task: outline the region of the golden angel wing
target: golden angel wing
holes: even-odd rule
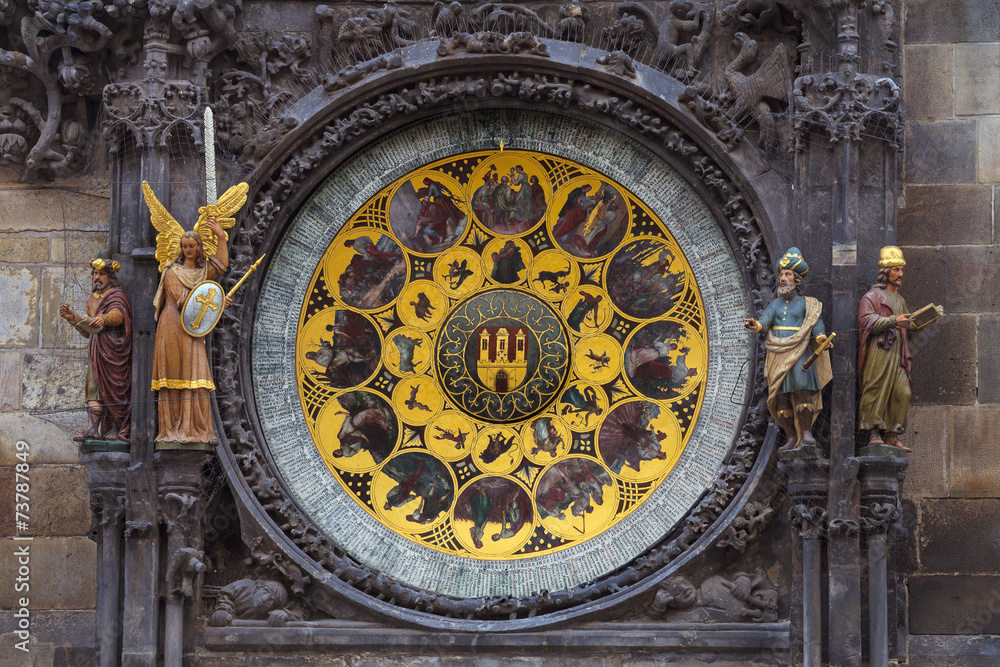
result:
[[[214,255],[218,245],[216,237],[206,224],[209,217],[215,217],[224,230],[232,228],[235,223],[235,215],[246,202],[249,185],[243,182],[229,188],[226,192],[219,197],[215,205],[206,206],[199,209],[199,217],[194,227],[202,239],[204,251],[206,257]],[[228,242],[228,233],[225,238]]]
[[[158,233],[156,239],[157,248],[155,257],[159,264],[159,271],[162,272],[168,263],[176,259],[180,250],[180,243],[184,230],[156,197],[147,181],[142,181],[142,187],[144,198],[150,211],[150,221]]]

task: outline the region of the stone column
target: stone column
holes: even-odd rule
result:
[[[887,553],[891,545],[890,532],[899,519],[899,485],[908,463],[908,459],[892,456],[866,456],[861,458],[861,528],[867,539],[868,559],[869,635],[870,663],[872,667],[887,667],[889,663],[889,649],[888,586]]]
[[[818,25],[830,25],[837,31],[832,44],[831,71],[797,77],[792,103],[796,132],[798,209],[803,220],[803,251],[816,256],[818,289],[828,289],[827,329],[839,332],[831,354],[834,377],[830,395],[830,488],[826,506],[832,528],[827,539],[829,662],[838,666],[860,667],[862,658],[861,607],[861,574],[856,449],[856,390],[857,310],[859,298],[873,277],[857,268],[874,266],[879,247],[895,234],[895,194],[898,183],[898,151],[902,130],[899,89],[893,81],[881,74],[860,72],[858,0],[846,0],[831,6]]]
[[[166,527],[167,538],[166,551],[167,567],[166,572],[164,638],[163,654],[165,667],[182,667],[184,640],[185,604],[187,599],[196,600],[199,576],[205,569],[202,547],[202,516],[204,499],[201,492],[204,479],[202,469],[211,457],[203,452],[178,450],[157,451],[155,457],[159,480],[159,502],[162,520]]]
[[[91,510],[93,515],[91,538],[97,542],[97,576],[96,629],[99,667],[117,667],[120,662],[122,631],[121,586],[126,484],[126,470],[130,461],[126,444],[123,451],[81,451],[81,460],[86,467]]]
[[[829,460],[814,459],[788,459],[778,462],[779,470],[787,477],[787,492],[793,505],[789,514],[789,520],[793,529],[793,540],[801,549],[801,574],[796,579],[793,592],[793,635],[800,635],[802,639],[801,663],[806,667],[822,667],[822,540],[826,525],[826,498],[829,479]],[[795,617],[795,607],[799,606],[801,600],[801,625]]]
[[[162,651],[158,644],[160,628],[159,605],[160,540],[157,503],[161,494],[154,468],[154,441],[157,431],[157,403],[150,384],[156,323],[152,302],[159,280],[158,263],[155,258],[155,232],[141,194],[140,183],[145,179],[152,184],[160,201],[171,211],[172,199],[201,199],[202,188],[190,185],[203,177],[198,168],[171,155],[168,133],[188,137],[193,144],[201,142],[201,115],[205,104],[203,80],[195,84],[185,78],[185,67],[177,45],[168,43],[171,31],[169,12],[149,19],[145,26],[142,63],[135,71],[145,78],[105,86],[103,96],[106,124],[104,129],[111,153],[112,197],[110,232],[114,251],[131,261],[132,279],[130,296],[133,308],[133,418],[131,455],[127,487],[125,561],[124,633],[122,645],[123,664],[127,667],[155,667]],[[178,212],[179,219],[191,216]],[[178,78],[167,79],[168,73]]]

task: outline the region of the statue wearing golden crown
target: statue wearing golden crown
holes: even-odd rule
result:
[[[60,316],[67,321],[84,337],[88,339],[88,364],[86,380],[86,396],[90,425],[82,434],[75,436],[75,440],[108,440],[129,441],[131,418],[131,346],[132,338],[130,301],[118,282],[119,263],[105,256],[96,258],[90,262],[93,291],[86,301],[84,315],[77,314],[66,303],[59,307]]]

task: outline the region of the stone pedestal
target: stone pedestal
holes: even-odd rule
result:
[[[794,459],[778,462],[779,470],[786,476],[787,493],[793,504],[789,517],[793,530],[793,539],[798,538],[801,548],[801,571],[793,586],[792,621],[794,634],[801,633],[802,645],[801,661],[807,667],[820,667],[822,663],[822,550],[822,541],[826,526],[826,503],[829,480],[830,462],[826,459],[816,458],[812,459]],[[798,610],[801,615],[801,625],[797,624],[795,616]]]
[[[120,582],[122,577],[126,483],[126,473],[129,463],[128,444],[119,442],[85,441],[80,446],[82,463],[86,466],[91,509],[93,514],[91,536],[97,543],[97,586],[96,619],[98,662],[99,667],[118,667],[120,659],[122,632],[122,619],[121,615],[122,591]],[[111,444],[120,451],[108,451]]]
[[[896,629],[889,627],[888,603],[889,587],[888,582],[887,553],[891,546],[891,534],[893,528],[899,520],[899,486],[908,464],[907,459],[894,456],[869,456],[861,457],[860,479],[861,483],[861,529],[867,539],[868,557],[869,635],[870,663],[873,667],[886,667],[889,663],[889,637]]]

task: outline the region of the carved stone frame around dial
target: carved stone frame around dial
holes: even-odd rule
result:
[[[595,62],[604,53],[572,44],[551,42],[548,57],[518,54],[440,56],[419,45],[402,49],[400,68],[374,69],[368,77],[342,88],[313,90],[286,111],[283,126],[288,129],[259,166],[247,218],[232,238],[230,283],[243,274],[256,257],[275,248],[298,207],[338,164],[386,133],[425,118],[469,108],[515,107],[568,114],[599,123],[632,138],[661,158],[685,178],[713,211],[741,265],[755,311],[771,291],[773,232],[759,221],[780,204],[762,199],[751,183],[761,164],[750,147],[735,155],[702,129],[676,100],[684,86],[664,74],[641,67],[638,78],[626,80],[609,74]],[[716,480],[688,513],[658,545],[623,568],[576,588],[517,598],[499,597],[456,599],[406,585],[358,563],[327,539],[296,506],[269,459],[256,417],[249,360],[251,334],[258,290],[265,270],[255,273],[225,314],[214,340],[214,374],[219,388],[220,456],[241,508],[242,535],[260,560],[296,583],[317,609],[333,614],[403,622],[431,628],[509,631],[530,627],[535,630],[583,617],[596,617],[651,591],[677,568],[714,543],[740,511],[764,473],[774,439],[766,441],[767,417],[761,406],[764,393],[762,357],[748,366],[743,425]]]

